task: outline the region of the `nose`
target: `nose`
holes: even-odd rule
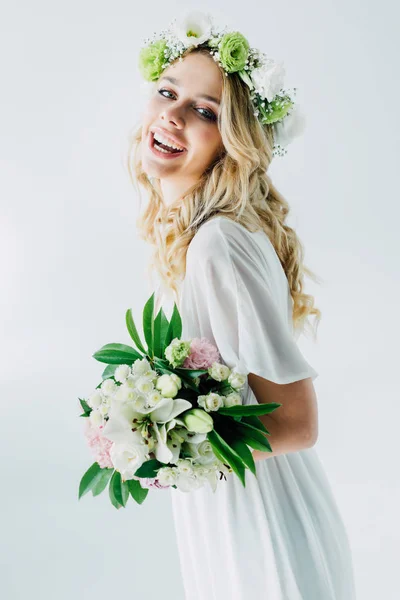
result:
[[[168,108],[164,108],[160,114],[160,117],[164,122],[172,124],[179,129],[183,128],[184,124],[184,120],[179,113],[179,109],[175,106],[171,106]]]

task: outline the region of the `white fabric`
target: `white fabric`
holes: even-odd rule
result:
[[[233,473],[219,481],[215,494],[208,485],[190,493],[171,488],[170,494],[186,600],[355,600],[351,550],[344,525],[329,483],[314,447],[305,450],[256,461],[256,476],[246,469],[246,488]],[[316,378],[318,374],[307,362],[298,348],[292,332],[291,317],[292,306],[287,279],[271,242],[263,231],[252,233],[225,217],[216,217],[202,225],[192,240],[187,253],[186,275],[181,290],[182,339],[205,336],[218,347],[224,363],[244,374],[251,372],[278,383],[288,383],[308,377]],[[246,383],[243,401],[246,405],[258,403],[251,389]]]

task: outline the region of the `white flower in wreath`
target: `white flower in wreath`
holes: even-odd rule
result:
[[[302,135],[305,129],[306,123],[306,119],[304,114],[296,103],[288,115],[287,114],[281,122],[279,121],[273,124],[274,132],[274,140],[275,144],[284,147],[288,145],[296,138]]]
[[[255,90],[264,98],[271,102],[283,87],[285,72],[283,62],[278,63],[268,58],[263,65],[252,70],[251,75],[251,79],[255,87]]]
[[[210,17],[202,12],[198,11],[192,11],[187,13],[180,22],[174,24],[172,29],[174,34],[185,47],[186,48],[199,45],[208,40],[211,34],[212,25]]]

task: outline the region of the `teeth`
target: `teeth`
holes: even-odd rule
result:
[[[173,144],[166,138],[162,136],[163,135],[155,131],[154,135],[154,139],[171,148],[176,150],[180,150],[182,151],[185,149],[182,147],[180,147]]]

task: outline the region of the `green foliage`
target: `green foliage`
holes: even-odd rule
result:
[[[104,370],[102,374],[102,380],[108,379],[112,377],[114,377],[115,371],[118,368],[119,364],[109,364]],[[100,387],[101,385],[102,381],[99,385]]]
[[[167,466],[161,462],[156,459],[150,459],[142,464],[135,472],[134,475],[138,477],[145,478],[147,477],[152,478],[156,477],[158,470],[162,467]]]
[[[96,496],[102,493],[107,486],[114,471],[114,469],[112,468],[103,468],[102,471],[102,475],[98,481],[92,488],[92,496]]]
[[[149,489],[143,489],[139,481],[134,479],[132,479],[127,481],[129,491],[132,497],[138,504],[142,504],[146,498],[149,491]]]
[[[143,311],[143,329],[144,335],[148,348],[148,354],[152,359],[154,355],[153,348],[154,322],[153,323],[154,300],[154,292],[150,297],[145,304]]]
[[[214,449],[218,452],[219,456],[223,457],[223,463],[227,462],[239,478],[245,488],[245,468],[241,458],[231,447],[215,429],[207,433],[207,437],[214,451]]]
[[[122,507],[125,507],[129,497],[129,493],[128,482],[123,482],[121,476],[121,475],[118,471],[114,471],[110,481],[109,489],[109,493],[110,499],[114,507],[118,509]]]
[[[233,433],[243,440],[245,443],[255,449],[265,452],[272,452],[272,449],[267,439],[264,434],[259,429],[252,426],[248,424],[240,422],[241,423],[235,422],[234,429]]]
[[[89,416],[92,411],[91,407],[90,407],[84,399],[79,398],[80,403],[82,408],[84,411],[84,413],[78,416],[83,417],[89,417]]]
[[[218,409],[218,413],[222,415],[233,416],[245,416],[260,415],[267,414],[272,412],[282,405],[278,403],[260,403],[262,404],[248,405],[237,405],[229,407],[223,407]]]
[[[96,461],[94,462],[84,474],[80,482],[78,499],[79,499],[88,492],[95,486],[96,486],[103,476],[103,470]]]
[[[135,343],[137,348],[144,354],[146,354],[146,352],[144,348],[139,335],[136,328],[132,315],[132,311],[133,310],[129,309],[126,312],[126,318],[125,318],[128,331],[131,337]]]
[[[100,350],[93,354],[93,357],[100,362],[117,365],[124,364],[131,364],[138,359],[142,359],[142,356],[133,348],[125,344],[111,343],[103,346]]]

